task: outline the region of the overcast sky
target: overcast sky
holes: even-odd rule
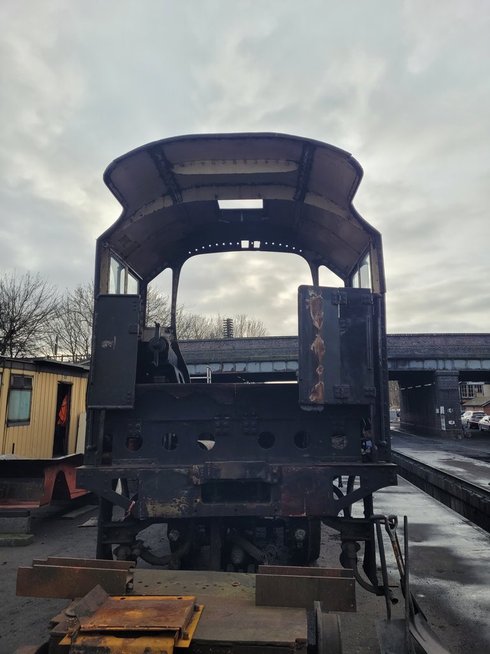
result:
[[[490,332],[490,2],[486,0],[303,0],[174,0],[70,0],[0,0],[0,274],[13,270],[38,272],[62,290],[92,280],[95,238],[119,217],[120,207],[102,182],[103,170],[114,158],[148,141],[187,133],[249,131],[274,131],[315,138],[351,152],[366,171],[354,203],[360,214],[383,234],[388,290],[388,331],[393,332]],[[184,267],[181,300],[190,311],[231,315],[243,311],[265,322],[271,334],[296,333],[296,286],[309,281],[305,263],[292,255],[254,255],[246,261],[240,253],[199,257]]]

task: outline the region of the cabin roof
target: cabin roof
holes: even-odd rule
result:
[[[190,135],[152,142],[121,156],[108,166],[103,179],[123,208],[121,216],[99,239],[99,247],[108,247],[119,256],[147,283],[166,268],[179,267],[187,259],[198,254],[238,250],[293,252],[305,258],[310,264],[325,265],[345,281],[373,244],[381,248],[379,233],[366,222],[353,207],[352,201],[363,174],[361,166],[348,152],[315,140],[274,133],[245,133],[239,134]],[[261,208],[220,208],[220,200],[262,200]]]
[[[73,376],[87,376],[89,371],[89,361],[82,363],[78,363],[66,361],[62,361],[41,357],[8,357],[2,356],[0,359],[0,368],[4,368],[13,370],[17,373],[22,371],[39,372],[50,372],[56,374],[67,374]]]

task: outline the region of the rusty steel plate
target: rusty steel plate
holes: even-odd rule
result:
[[[97,568],[107,570],[128,570],[135,567],[135,563],[132,561],[124,561],[97,559],[86,559],[70,557],[49,557],[45,560],[39,559],[34,559],[32,565],[35,566],[39,565],[62,566],[69,566],[79,568]]]
[[[50,565],[35,565],[31,567],[18,567],[17,578],[16,595],[21,596],[51,598],[62,598],[71,599],[84,596],[99,584],[108,594],[119,595],[125,592],[130,577],[126,569],[112,569]]]
[[[298,574],[256,574],[256,589],[255,600],[257,606],[296,607],[302,607],[306,609],[312,608],[315,601],[320,601],[324,611],[335,611],[356,612],[355,582],[354,577],[309,575],[310,569],[305,568],[302,577]]]
[[[332,577],[353,578],[353,573],[351,569],[335,568],[326,568],[320,567],[316,568],[312,567],[305,568],[304,566],[286,566],[264,565],[258,565],[258,574],[269,574],[308,577]]]
[[[80,618],[80,625],[81,631],[160,631],[166,630],[180,632],[184,632],[195,612],[195,596],[119,596],[117,597],[108,597],[103,603],[92,615]]]
[[[199,621],[193,641],[192,652],[202,647],[201,652],[205,652],[221,643],[229,644],[230,651],[253,652],[273,651],[277,654],[293,652],[297,654],[306,652],[307,634],[307,612],[301,608],[256,607],[255,602],[255,574],[213,571],[136,569],[134,579],[134,592],[141,594],[175,594],[179,592],[195,593],[199,604],[204,604],[205,608],[202,619]]]
[[[175,649],[175,640],[173,636],[164,636],[160,635],[142,636],[135,638],[118,637],[113,635],[105,635],[79,634],[73,639],[67,636],[58,644],[64,649],[60,650],[76,654],[174,654]]]

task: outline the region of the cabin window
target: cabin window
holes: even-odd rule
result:
[[[32,393],[32,377],[20,375],[12,375],[9,392],[7,420],[8,425],[17,425],[28,424],[30,420]]]
[[[352,286],[355,288],[367,288],[371,289],[371,280],[370,261],[370,257],[368,253],[360,265],[356,270],[352,277]]]
[[[125,291],[129,294],[138,294],[139,290],[139,286],[138,281],[128,270],[127,275],[127,291]]]
[[[109,294],[138,294],[139,290],[138,280],[135,275],[132,274],[124,264],[114,257],[111,257],[110,262],[109,289]]]

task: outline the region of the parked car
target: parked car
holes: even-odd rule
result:
[[[468,429],[479,429],[478,424],[481,419],[486,416],[483,411],[465,411],[461,418],[462,427]]]
[[[478,423],[478,429],[482,431],[490,431],[490,415],[485,415]]]

